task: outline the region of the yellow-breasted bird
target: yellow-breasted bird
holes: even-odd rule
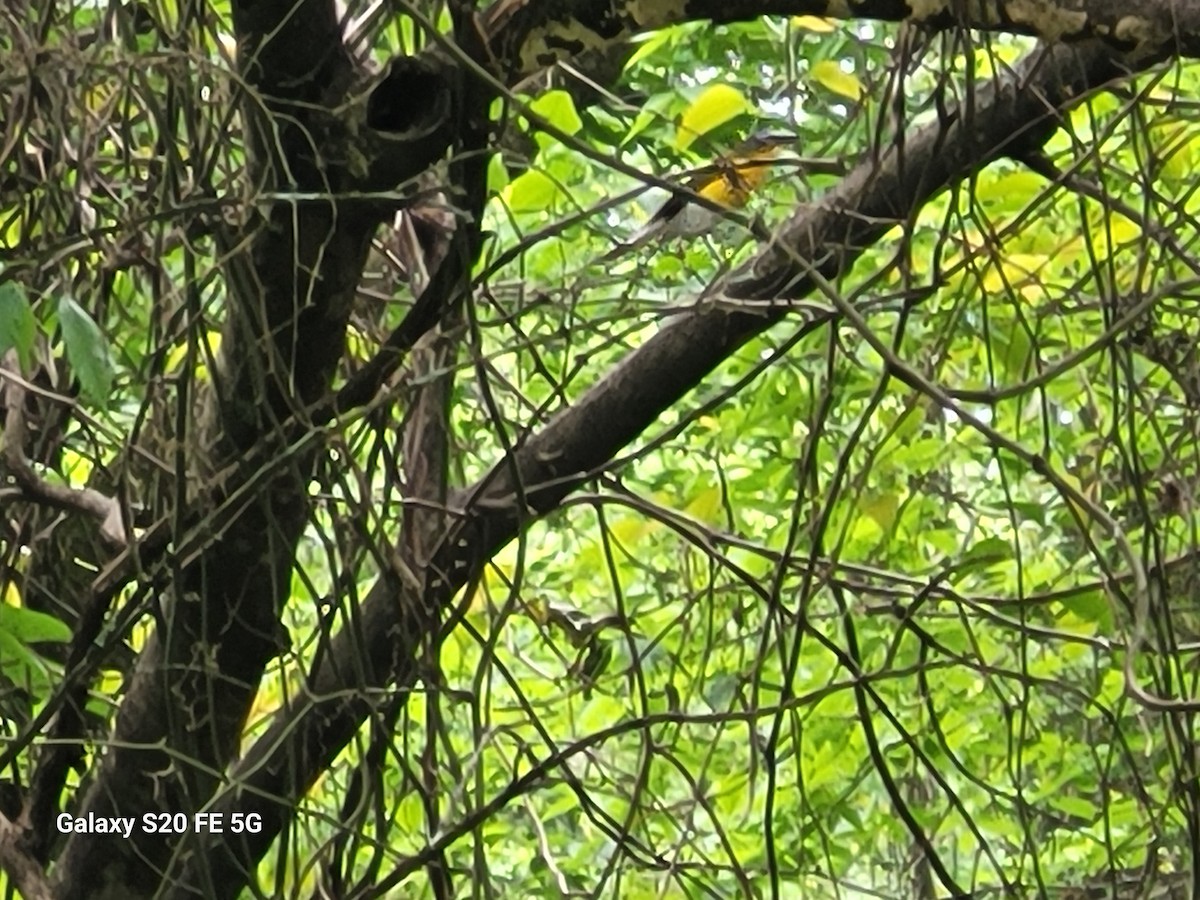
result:
[[[758,132],[743,143],[687,179],[638,231],[598,260],[607,261],[654,240],[663,241],[682,236],[698,236],[710,232],[724,217],[719,208],[739,209],[745,206],[754,192],[766,179],[772,168],[772,162],[785,146],[796,143],[795,135]]]

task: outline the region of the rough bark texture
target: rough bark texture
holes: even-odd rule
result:
[[[407,322],[335,402],[328,394],[371,236],[397,202],[362,198],[417,177],[451,148],[482,150],[479,116],[496,87],[468,65],[512,84],[556,59],[626,39],[635,32],[689,19],[735,20],[774,12],[897,18],[912,14],[930,26],[963,25],[961,5],[860,4],[737,0],[520,2],[504,0],[478,16],[462,16],[455,37],[465,59],[441,50],[397,61],[371,86],[344,48],[332,0],[234,0],[242,72],[257,96],[243,105],[252,164],[247,180],[274,197],[238,230],[226,227],[222,247],[249,246],[226,264],[228,320],[208,408],[189,440],[190,464],[205,482],[186,514],[181,511],[143,540],[141,565],[154,566],[171,543],[181,555],[154,583],[162,586],[159,627],[137,661],[110,743],[74,808],[75,815],[139,816],[149,811],[259,813],[266,825],[258,834],[192,835],[181,841],[136,831],[129,842],[80,835],[55,848],[52,885],[39,883],[16,831],[0,811],[0,856],[30,896],[102,898],[236,896],[253,881],[257,863],[292,817],[296,802],[357,731],[381,697],[409,691],[421,677],[423,649],[449,611],[450,600],[496,550],[586,481],[738,347],[789,313],[788,303],[816,291],[815,271],[831,278],[930,197],[998,156],[1026,154],[1053,134],[1063,110],[1131,65],[1200,48],[1193,8],[1144,4],[1135,17],[1107,2],[1072,11],[1020,1],[971,6],[970,24],[1090,42],[1057,45],[924,129],[879,161],[864,162],[817,208],[802,209],[759,256],[721,285],[722,302],[674,318],[575,405],[521,443],[487,478],[447,499],[455,518],[409,516],[399,564],[384,574],[368,595],[358,627],[339,632],[304,690],[242,759],[234,760],[243,725],[267,663],[281,650],[280,607],[289,594],[297,541],[308,515],[308,488],[316,458],[309,425],[368,399],[409,348],[460,300],[479,240],[462,227]],[[414,410],[409,447],[426,447],[425,469],[410,468],[409,479],[422,497],[445,498],[445,446],[421,425],[438,421],[446,386],[435,381]],[[484,156],[480,153],[451,173],[456,203],[479,209]],[[56,760],[41,804],[56,803],[65,763]],[[116,594],[112,582],[91,587],[93,607]],[[748,300],[775,304],[747,311],[736,304]]]
[[[419,677],[422,645],[458,590],[477,574],[482,563],[536,517],[551,510],[698,384],[735,349],[788,314],[788,301],[814,291],[811,265],[830,278],[850,264],[865,248],[936,193],[991,160],[1027,149],[1052,134],[1063,108],[1122,72],[1108,48],[1094,44],[1076,49],[1057,47],[975,98],[973,115],[959,110],[912,136],[904,150],[859,167],[819,208],[804,209],[778,234],[775,244],[727,280],[723,294],[728,301],[779,301],[773,308],[738,311],[727,302],[675,318],[572,407],[527,440],[482,481],[450,498],[456,517],[422,577],[419,594],[397,577],[382,578],[364,602],[361,635],[339,634],[307,697],[292,706],[234,769],[230,785],[212,807],[220,812],[253,811],[264,817],[265,829],[240,841],[196,840],[201,847],[179,874],[179,884],[191,884],[204,873],[215,873],[214,883],[236,886],[291,816],[291,806],[356,731],[371,706],[365,701],[346,701],[389,686],[386,680],[362,682],[360,670],[338,661],[366,648],[376,678],[395,672],[390,688],[403,691]],[[829,325],[829,315],[807,323],[812,329]],[[181,887],[172,896],[190,896]]]

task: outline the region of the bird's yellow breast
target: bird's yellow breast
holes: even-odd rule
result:
[[[776,148],[770,148],[758,153],[723,161],[717,164],[717,171],[703,184],[696,189],[696,193],[716,203],[735,208],[740,208],[748,202],[750,196],[765,180],[770,168],[770,161],[776,154]]]

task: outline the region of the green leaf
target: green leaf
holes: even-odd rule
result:
[[[0,623],[0,673],[4,678],[30,691],[37,697],[46,696],[61,679],[61,667],[44,659],[31,649],[21,637],[7,630]],[[4,606],[0,609],[39,616],[43,615],[31,611]]]
[[[936,461],[947,453],[947,443],[941,438],[920,438],[899,446],[895,452],[897,464],[909,468],[927,467]],[[921,412],[918,422],[923,423],[925,413]]]
[[[536,114],[541,116],[558,129],[568,134],[575,135],[582,127],[583,123],[576,109],[572,96],[566,90],[551,90],[529,104],[529,108]]]
[[[507,169],[499,153],[494,155],[489,159],[487,174],[487,187],[489,194],[496,195],[505,189],[510,182]]]
[[[1111,629],[1113,622],[1112,605],[1104,592],[1098,589],[1063,598],[1060,602],[1064,609],[1085,622],[1094,624],[1105,630]]]
[[[560,192],[556,182],[543,171],[538,169],[530,169],[509,183],[501,194],[509,209],[516,213],[530,213],[548,210]]]
[[[101,405],[106,403],[116,373],[106,336],[91,316],[69,296],[63,295],[58,306],[58,317],[64,340],[67,358],[79,379],[83,395],[92,402]]]
[[[579,800],[575,794],[566,790],[557,791],[557,796],[541,808],[540,814],[542,822],[549,822],[562,815],[569,813],[579,813]]]
[[[1084,798],[1058,792],[1048,798],[1047,802],[1052,807],[1066,814],[1090,823],[1096,820],[1098,816],[1097,806],[1092,802]]]
[[[998,348],[997,361],[1002,374],[1006,381],[1013,382],[1021,380],[1026,376],[1033,350],[1033,345],[1025,329],[1015,325],[1007,335],[998,333],[994,335]]]
[[[1156,158],[1161,161],[1160,171],[1163,178],[1170,181],[1178,181],[1186,179],[1195,169],[1195,162],[1200,152],[1200,143],[1197,139],[1197,130],[1175,119],[1160,121],[1150,131],[1150,136],[1154,149]]]
[[[672,49],[681,44],[687,44],[691,35],[704,27],[704,23],[696,22],[689,22],[660,29],[655,32],[637,37],[632,41],[638,48],[625,64],[622,71],[628,72],[636,67],[642,62],[664,49]],[[674,53],[664,55],[674,56]]]
[[[0,634],[6,634],[25,644],[39,642],[65,642],[71,639],[72,633],[70,628],[57,618],[34,610],[2,604],[0,608]]]
[[[1035,199],[1047,186],[1046,180],[1040,175],[1025,170],[1005,172],[992,178],[993,170],[989,169],[982,174],[975,189],[975,195],[978,200],[1006,211],[1022,209]]]
[[[978,542],[966,551],[954,567],[955,574],[960,576],[968,572],[984,569],[999,562],[1003,562],[1012,559],[1012,549],[1010,543],[998,537],[991,537]]]
[[[649,97],[642,105],[640,111],[619,144],[622,148],[626,147],[636,138],[652,126],[668,118],[674,106],[676,98],[670,95],[660,94]]]
[[[30,303],[23,288],[19,285],[12,282],[0,283],[0,355],[10,349],[15,349],[19,357],[22,370],[27,374],[31,373],[33,365],[33,351],[37,328],[37,323]]]
[[[0,672],[11,678],[20,669],[37,665],[37,655],[22,642],[0,629]]]

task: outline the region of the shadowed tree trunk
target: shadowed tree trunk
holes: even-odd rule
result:
[[[343,42],[342,24],[332,0],[233,0],[233,18],[243,93],[230,99],[245,136],[247,201],[195,218],[197,231],[209,230],[225,288],[220,347],[208,381],[192,396],[181,381],[168,391],[140,443],[157,461],[136,483],[157,485],[140,498],[113,472],[97,472],[94,488],[124,509],[124,541],[100,539],[95,515],[75,508],[72,524],[39,548],[28,577],[32,606],[68,611],[75,635],[66,655],[70,676],[46,714],[30,719],[22,736],[49,735],[18,813],[0,803],[0,861],[29,898],[238,897],[314,782],[371,717],[387,723],[389,705],[420,687],[438,690],[433,653],[440,632],[463,611],[453,601],[494,553],[602,471],[665,410],[679,403],[739,346],[794,313],[792,301],[821,296],[864,250],[940,192],[1000,157],[1035,157],[1069,108],[1088,92],[1169,53],[1195,48],[1194,9],[1147,10],[1140,30],[1104,7],[1092,16],[1046,9],[1044,24],[998,3],[976,24],[1080,39],[1041,50],[958,105],[944,98],[937,120],[911,131],[882,158],[863,160],[820,205],[799,209],[750,262],[727,275],[701,305],[672,319],[568,409],[540,429],[516,435],[511,451],[478,483],[451,487],[447,426],[453,361],[463,357],[469,329],[461,309],[480,250],[493,97],[556,60],[686,18],[730,21],[769,13],[829,12],[808,4],[773,2],[619,2],[503,2],[479,13],[455,4],[453,43],[393,61],[382,76],[367,71]],[[295,640],[280,621],[293,586],[298,540],[314,514],[311,486],[342,420],[381,400],[381,390],[405,364],[410,385],[400,452],[406,496],[391,552],[353,622],[345,622],[323,648],[307,681],[249,746],[242,747],[247,719],[269,663]],[[376,232],[422,200],[410,186],[436,173],[448,213],[432,229],[407,241],[411,311],[370,360],[339,382],[354,301]],[[115,722],[77,792],[67,792],[71,767],[85,768],[85,690],[104,658],[94,645],[128,584],[127,613],[149,611],[155,628],[133,662]],[[166,835],[135,829],[126,842],[91,834],[56,835],[61,803],[74,817],[141,817],[148,812],[258,816],[261,829],[239,833]],[[441,897],[454,894],[441,853],[461,832],[440,834],[425,853],[381,876],[381,889],[426,866]],[[829,297],[829,313],[805,312],[804,330],[817,330],[852,313]],[[908,11],[880,3],[862,14],[895,20]],[[950,8],[931,11],[929,25],[960,26]],[[536,767],[514,790],[530,789],[546,771]],[[130,472],[145,466],[135,448],[127,451]],[[5,767],[23,745],[0,748]]]

